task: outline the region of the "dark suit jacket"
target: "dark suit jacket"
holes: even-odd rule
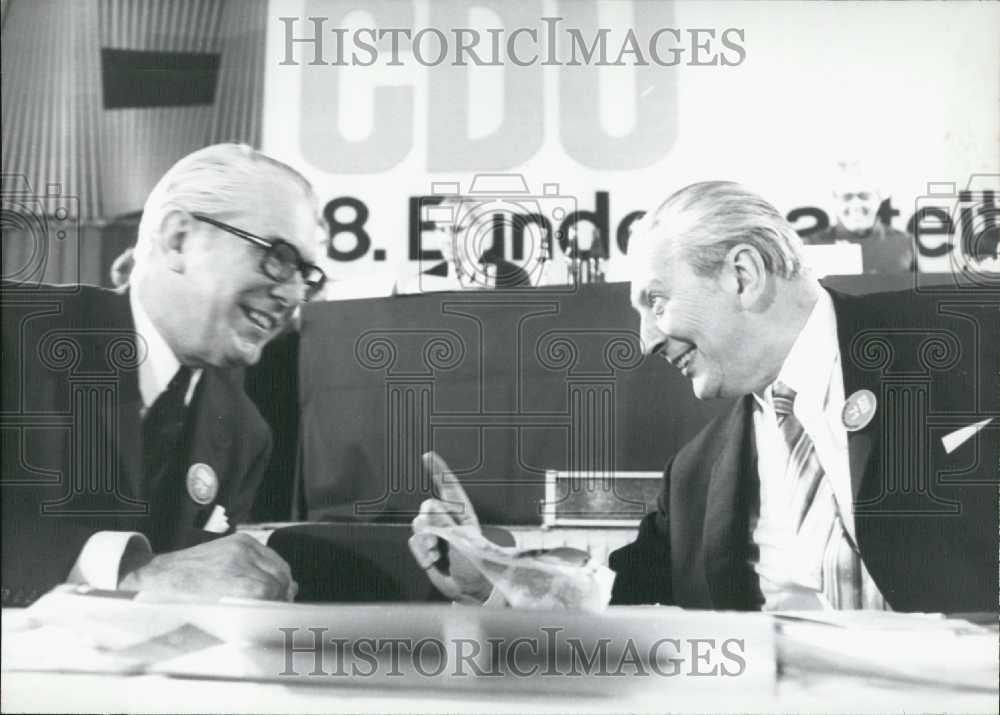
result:
[[[129,530],[143,532],[158,551],[182,548],[216,537],[203,529],[216,504],[225,507],[231,529],[248,515],[258,482],[269,460],[271,433],[240,385],[238,376],[219,369],[205,369],[189,408],[187,453],[174,480],[169,507],[151,501],[150,486],[143,471],[138,364],[144,356],[135,349],[134,325],[127,295],[87,286],[49,287],[34,290],[4,286],[2,294],[3,516],[2,573],[4,606],[28,604],[67,576],[87,538],[99,530]],[[204,506],[189,498],[184,480],[189,464],[207,463],[220,479],[217,497]]]
[[[947,611],[996,610],[998,587],[998,471],[1000,467],[1000,388],[997,347],[1000,343],[998,305],[966,292],[931,298],[911,291],[851,298],[833,292],[846,397],[865,387],[879,400],[875,417],[865,429],[847,433],[857,539],[864,563],[894,611]],[[636,541],[612,554],[610,564],[617,574],[612,602],[673,604],[693,608],[751,610],[762,604],[756,573],[750,565],[749,515],[756,510],[759,489],[752,419],[752,396],[739,399],[730,413],[713,421],[667,464],[657,510],[642,521]],[[987,427],[947,455],[940,437],[991,416]]]

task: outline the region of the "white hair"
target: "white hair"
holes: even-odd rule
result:
[[[149,253],[164,219],[170,212],[178,209],[212,215],[226,212],[243,211],[265,199],[273,193],[274,179],[291,180],[301,186],[304,197],[315,212],[316,200],[311,184],[295,169],[244,144],[225,143],[204,147],[180,159],[162,176],[147,198],[139,225],[134,257],[134,273],[138,274]]]
[[[760,254],[767,272],[791,279],[804,271],[802,240],[772,204],[736,182],[712,181],[692,184],[679,190],[663,202],[650,216],[644,217],[639,235],[645,234],[645,240],[651,240],[653,233],[662,233],[673,240],[673,245],[696,271],[703,275],[713,275],[718,272],[731,248],[742,243],[752,245]]]

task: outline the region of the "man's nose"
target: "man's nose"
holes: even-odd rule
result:
[[[666,340],[666,335],[660,329],[651,315],[643,314],[641,318],[640,333],[643,354],[648,355],[652,353],[655,348]]]
[[[273,285],[270,291],[271,296],[277,299],[286,307],[295,307],[304,302],[306,287],[305,283],[300,273],[296,271],[288,280]]]

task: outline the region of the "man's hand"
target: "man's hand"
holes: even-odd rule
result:
[[[449,566],[448,573],[443,572],[437,564],[442,558],[438,537],[426,531],[427,526],[448,527],[459,525],[479,529],[479,522],[471,503],[463,488],[444,462],[435,453],[431,452],[423,456],[424,466],[431,474],[432,480],[440,499],[428,499],[423,502],[419,514],[412,522],[413,535],[408,542],[412,553],[420,566],[425,569],[429,578],[436,588],[447,597],[457,601],[483,603],[490,596],[492,585],[471,562],[454,549],[449,552]]]
[[[120,577],[119,588],[124,590],[185,595],[215,599],[223,597],[235,597],[292,601],[299,590],[288,565],[277,553],[246,534],[236,534],[186,549],[154,556],[148,563]]]

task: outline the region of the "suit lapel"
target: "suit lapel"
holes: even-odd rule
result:
[[[231,405],[226,399],[225,390],[220,377],[210,368],[206,368],[203,374],[191,405],[193,424],[191,425],[189,459],[183,470],[182,478],[186,479],[187,472],[193,464],[204,464],[210,467],[218,480],[218,488],[216,498],[204,505],[197,503],[188,492],[186,484],[182,486],[184,493],[181,523],[202,528],[220,496],[227,493],[228,478],[235,470],[231,463],[232,445],[235,439],[236,425],[231,415]]]
[[[843,295],[834,291],[829,292],[833,301],[836,315],[845,400],[860,389],[867,389],[880,398],[878,375],[870,371],[862,370],[852,353],[852,343],[864,328],[866,321],[866,307],[860,299]],[[857,500],[868,466],[879,440],[879,431],[877,426],[881,421],[880,411],[883,405],[878,405],[873,420],[864,428],[847,434],[852,495]]]
[[[848,437],[849,460],[853,498],[857,501],[877,437],[874,428],[870,426],[862,431],[850,433]]]
[[[139,395],[138,382],[133,371],[129,381],[132,385],[122,384],[120,388],[121,392],[115,413],[117,436],[117,448],[122,477],[129,487],[128,492],[132,496],[147,503],[150,496],[147,492],[143,477],[141,414],[141,399]]]
[[[748,562],[749,517],[757,496],[756,450],[752,436],[752,396],[747,395],[738,401],[729,416],[721,451],[712,469],[706,498],[704,526],[705,573],[714,606],[718,608],[751,608],[751,568]]]
[[[753,397],[748,395],[737,403],[730,414],[721,451],[712,468],[705,506],[704,533],[705,572],[714,608],[747,608],[753,605],[753,570],[749,563],[749,520],[751,512],[756,513],[756,501],[759,496],[756,447],[753,437]],[[859,389],[868,389],[879,396],[878,376],[862,369],[851,353],[851,342],[870,321],[865,304],[858,299],[830,291],[836,315],[845,399]],[[852,490],[856,500],[871,460],[877,453],[879,413],[863,430],[847,433]]]

